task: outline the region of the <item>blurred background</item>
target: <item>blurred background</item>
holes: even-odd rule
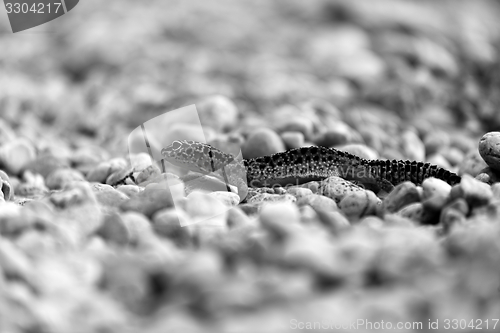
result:
[[[76,9],[50,23],[12,35],[5,11],[0,22],[0,110],[2,118],[30,137],[57,137],[61,131],[73,145],[97,142],[117,154],[127,151],[124,139],[132,128],[163,112],[199,102],[205,96],[219,94],[227,96],[235,102],[243,114],[266,114],[285,104],[295,104],[316,98],[326,100],[346,114],[360,106],[370,105],[383,113],[412,121],[423,117],[441,129],[449,127],[473,132],[498,128],[500,124],[499,106],[499,2],[455,0],[426,1],[394,0],[361,1],[323,0],[304,1],[296,0],[205,0],[149,1],[145,4],[129,0],[86,0],[79,3]]]
[[[83,178],[113,157],[122,157],[117,168],[121,181],[126,174],[127,137],[133,129],[165,112],[200,102],[215,94],[227,97],[214,103],[233,116],[227,127],[246,135],[252,127],[269,126],[285,129],[291,114],[307,125],[291,124],[306,132],[297,146],[323,143],[328,146],[363,143],[376,151],[375,157],[432,161],[453,171],[485,168],[484,162],[468,165],[470,151],[478,160],[477,141],[487,131],[500,130],[500,0],[177,0],[83,0],[69,13],[40,27],[12,34],[5,9],[0,13],[0,142],[24,136],[33,144],[32,159],[36,165],[34,149],[72,157],[74,161],[91,161],[80,169]],[[112,244],[118,232],[111,228],[105,241],[88,231],[88,212],[82,208],[57,220],[62,230],[71,229],[78,219],[88,233],[80,244],[69,237],[47,236],[37,229],[17,243],[30,255],[44,249],[38,259],[9,267],[34,273],[36,285],[51,296],[40,297],[16,280],[8,282],[11,300],[0,305],[0,320],[20,329],[7,332],[55,332],[134,332],[134,326],[149,327],[147,332],[276,332],[292,319],[349,322],[357,318],[426,321],[432,318],[498,318],[498,228],[460,229],[442,242],[432,226],[392,228],[399,220],[382,230],[372,221],[339,238],[334,229],[332,240],[314,236],[300,234],[291,246],[291,258],[272,237],[288,230],[277,222],[263,232],[272,238],[236,231],[211,247],[198,249],[185,229],[160,229],[159,252],[171,264],[165,265],[143,255],[154,251],[146,245]],[[34,204],[31,209],[51,222],[65,213],[75,191],[68,193],[50,213]],[[15,221],[9,227],[22,220],[13,218],[19,207],[10,207],[0,221]],[[494,209],[489,206],[479,213],[488,215]],[[146,216],[135,219],[149,227]],[[13,171],[13,188],[20,183]],[[143,207],[130,199],[136,211]],[[54,166],[48,163],[45,178]],[[238,107],[235,113],[228,99]],[[0,295],[5,281],[0,279]],[[246,220],[243,212],[236,219]]]

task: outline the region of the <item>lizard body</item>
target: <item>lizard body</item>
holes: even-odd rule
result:
[[[167,147],[162,149],[161,154],[168,162],[186,169],[206,174],[215,173],[223,180],[238,187],[239,191],[248,191],[247,184],[251,187],[258,187],[274,185],[295,185],[314,180],[319,180],[334,176],[338,176],[350,181],[354,181],[389,192],[396,185],[405,181],[410,181],[418,185],[422,183],[425,178],[434,177],[441,179],[452,185],[461,182],[459,176],[440,167],[427,163],[412,161],[390,160],[366,160],[355,155],[332,148],[316,146],[298,148],[267,156],[240,160],[209,145],[199,142],[182,140],[174,142]]]

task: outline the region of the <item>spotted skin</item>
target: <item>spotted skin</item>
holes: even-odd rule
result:
[[[161,151],[163,157],[169,162],[175,165],[190,170],[206,174],[214,172],[224,179],[228,178],[230,184],[237,186],[239,190],[248,191],[247,184],[253,187],[276,185],[298,184],[313,180],[319,180],[333,176],[338,176],[351,181],[355,181],[388,192],[396,185],[405,181],[410,181],[418,185],[422,183],[425,178],[434,177],[441,179],[452,185],[459,183],[461,178],[457,175],[437,166],[426,163],[413,161],[385,160],[366,160],[352,154],[331,148],[315,146],[298,148],[267,156],[250,159],[237,160],[233,155],[225,153],[207,144],[186,140],[174,142]]]

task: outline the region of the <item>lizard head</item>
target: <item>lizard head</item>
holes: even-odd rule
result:
[[[175,140],[168,146],[161,150],[161,154],[167,162],[179,167],[192,171],[203,173],[209,173],[214,171],[231,162],[235,158],[230,155],[226,154],[215,148],[207,144],[194,141],[184,140]]]

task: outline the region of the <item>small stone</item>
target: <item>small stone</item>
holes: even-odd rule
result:
[[[450,144],[450,137],[446,132],[442,131],[431,131],[425,136],[424,143],[426,153],[428,156],[439,152],[440,151],[446,151]]]
[[[318,146],[331,147],[335,146],[344,145],[348,143],[353,141],[353,129],[346,124],[340,121],[336,121],[334,128],[330,128],[326,131],[318,135],[314,140],[314,141]]]
[[[299,187],[288,187],[287,189],[287,193],[292,195],[296,197],[299,200],[304,197],[309,196],[313,194],[311,190],[307,188]]]
[[[462,162],[459,166],[458,174],[462,176],[466,174],[470,175],[474,177],[478,175],[482,170],[488,166],[479,153],[477,149],[473,149],[468,153],[465,156]]]
[[[120,185],[115,189],[123,193],[129,197],[132,197],[136,195],[141,192],[141,188],[139,186],[135,185]]]
[[[287,131],[281,133],[281,139],[282,139],[284,144],[285,144],[286,149],[290,149],[299,148],[304,146],[305,140],[304,136],[301,132],[293,131]]]
[[[493,195],[496,199],[500,200],[500,183],[496,183],[491,186],[492,193],[493,191]]]
[[[235,193],[224,191],[215,191],[208,194],[215,198],[221,202],[225,205],[229,207],[238,205],[240,201],[240,197]]]
[[[207,98],[196,105],[202,126],[208,126],[219,132],[223,131],[223,130],[232,128],[237,122],[239,113],[237,107],[231,100],[224,96],[218,95]]]
[[[48,191],[43,178],[40,174],[34,174],[29,171],[25,171],[23,174],[23,180],[24,182],[20,184],[15,187],[15,194],[19,196],[30,197],[30,198],[39,197],[47,193]]]
[[[88,183],[84,182],[74,182],[66,185],[62,191],[52,193],[49,198],[52,203],[56,206],[60,208],[66,208],[74,206],[79,206],[83,204],[87,204],[96,205],[96,198],[93,192],[91,187]]]
[[[181,220],[187,220],[188,218],[182,210],[172,208],[168,208],[157,211],[152,218],[152,227],[155,233],[162,237],[168,238],[172,240],[179,246],[187,246],[190,242],[190,234],[188,229],[181,226]],[[179,215],[183,215],[180,219]]]
[[[22,252],[7,239],[3,239],[0,243],[0,267],[4,274],[8,278],[17,278],[29,282],[31,281],[32,265],[30,261],[23,252]]]
[[[135,178],[135,183],[138,184],[151,180],[160,175],[161,173],[160,169],[155,165],[150,165],[141,171],[139,173]]]
[[[475,207],[484,205],[488,204],[493,197],[493,193],[491,187],[487,184],[481,182],[475,179],[471,176],[467,174],[462,176],[461,182],[457,185],[453,187],[450,193],[450,199],[464,198],[470,206]]]
[[[146,243],[153,235],[153,230],[150,221],[143,215],[139,213],[135,212],[125,212],[120,215],[122,220],[126,227],[129,232],[130,238],[129,237],[130,242],[135,243],[141,242]]]
[[[373,214],[376,212],[377,206],[381,204],[381,202],[372,191],[366,191],[362,192],[360,191],[349,194],[342,199],[339,204],[340,209],[348,218],[353,219],[358,219],[364,216]]]
[[[151,156],[147,153],[140,153],[136,154],[129,154],[129,158],[131,167],[132,167],[135,172],[139,172],[144,170],[152,165],[152,161]]]
[[[31,142],[25,139],[17,139],[8,143],[0,147],[0,166],[9,172],[16,175],[20,173],[24,166],[30,163],[36,158],[36,154],[35,149]]]
[[[109,175],[106,180],[106,184],[114,186],[125,183],[128,178],[129,180],[129,178],[133,171],[133,169],[128,167],[114,172]]]
[[[296,202],[297,200],[295,197],[289,194],[283,194],[285,195],[276,194],[262,193],[254,196],[247,200],[247,203],[253,204],[251,203],[273,202]]]
[[[39,174],[45,178],[51,173],[55,170],[61,168],[68,168],[69,166],[68,162],[62,159],[49,154],[44,154],[39,156],[31,162],[27,164],[24,168],[25,171],[29,171],[35,174]]]
[[[277,125],[277,133],[290,132],[297,132],[302,133],[303,137],[308,140],[312,137],[314,129],[314,124],[312,120],[307,117],[303,116],[294,116],[282,119]]]
[[[451,147],[443,150],[441,154],[449,163],[450,165],[455,166],[460,164],[464,159],[464,154],[462,151],[455,147]]]
[[[447,159],[442,156],[444,155],[438,154],[433,154],[435,155],[430,155],[425,161],[431,164],[436,165],[442,168],[447,169],[451,169],[451,166]]]
[[[252,222],[252,221],[244,211],[238,207],[232,207],[228,212],[227,219],[227,223],[230,229],[256,225]]]
[[[319,183],[318,193],[332,199],[337,203],[341,202],[341,200],[349,194],[355,192],[362,192],[366,191],[363,188],[343,179],[342,177],[332,176],[320,182]]]
[[[1,119],[0,120],[0,146],[2,146],[16,139],[16,135],[15,133],[11,127],[5,120]]]
[[[293,232],[293,231],[300,222],[300,213],[297,207],[290,203],[270,203],[263,206],[259,216],[260,221],[263,227],[268,230],[273,234],[280,238],[285,237]]]
[[[189,217],[189,221],[180,221],[181,225],[184,226],[188,224],[195,224],[200,227],[211,226],[220,227],[226,230],[227,226],[226,220],[227,212],[230,208],[209,194],[200,192],[191,192],[186,198],[186,202],[185,211]]]
[[[2,196],[5,201],[9,201],[10,200],[14,197],[14,191],[12,187],[9,182],[8,177],[5,177],[8,179],[1,178],[0,181],[0,187]]]
[[[487,167],[480,171],[480,172],[475,178],[483,183],[492,184],[500,182],[500,172],[497,172],[490,168],[491,167]]]
[[[129,199],[129,197],[125,194],[120,191],[118,191],[113,188],[109,189],[111,190],[99,191],[95,192],[95,196],[97,200],[101,205],[114,207],[118,207],[123,203]]]
[[[0,235],[4,235],[6,236],[13,235],[18,233],[22,230],[29,226],[29,221],[25,220],[22,215],[21,211],[21,207],[11,202],[7,202],[1,206],[0,213]]]
[[[299,199],[297,203],[299,206],[308,205],[315,209],[321,209],[327,211],[337,211],[338,209],[336,202],[328,197],[322,195],[314,194],[310,194],[312,195],[305,196]]]
[[[89,171],[86,177],[89,182],[94,182],[105,183],[105,182],[107,178],[110,174],[112,170],[111,165],[109,162],[102,162]]]
[[[403,133],[401,140],[402,140],[402,149],[405,156],[411,160],[416,161],[423,161],[425,158],[425,146],[416,133],[412,131],[407,131]]]
[[[177,196],[184,197],[183,188],[177,188],[177,186],[170,187],[165,184],[148,184],[144,190],[137,195],[121,203],[120,208],[124,211],[137,211],[148,217],[150,217],[156,212],[162,209],[174,206],[174,200]],[[172,194],[173,191],[179,191],[183,192],[176,193]]]
[[[244,158],[247,159],[270,155],[280,152],[284,151],[285,147],[280,137],[273,130],[265,128],[260,128],[252,132],[244,144],[242,148],[242,153]]]
[[[416,202],[405,206],[400,210],[397,213],[397,215],[407,218],[415,222],[420,223],[422,222],[424,213],[424,207],[422,203]]]
[[[102,224],[96,232],[96,234],[100,236],[106,240],[119,245],[123,246],[128,244],[130,240],[130,233],[128,229],[119,214],[115,213],[104,216],[104,220]]]
[[[489,132],[482,137],[479,142],[479,153],[486,163],[495,171],[500,172],[500,132]]]
[[[350,221],[341,213],[337,211],[327,210],[320,208],[314,208],[321,223],[331,232],[335,234],[344,229],[350,226]]]
[[[415,184],[407,181],[400,184],[395,187],[388,195],[384,200],[383,205],[383,210],[390,213],[394,213],[406,206],[413,203],[419,202],[420,200],[419,194]]]
[[[450,185],[442,180],[432,177],[425,179],[422,184],[423,191],[423,195],[422,199],[424,200],[432,198],[438,196],[447,198],[451,191],[451,185]]]
[[[337,149],[347,152],[365,159],[371,160],[378,159],[378,155],[376,151],[369,147],[365,145],[359,144],[348,144],[350,145],[346,145],[337,147]]]
[[[439,222],[440,222],[443,227],[444,232],[448,233],[449,232],[450,232],[453,227],[459,225],[464,225],[466,222],[466,218],[464,214],[458,210],[453,208],[447,208],[449,209],[444,209],[441,213]]]
[[[65,187],[69,183],[75,181],[85,181],[84,176],[78,171],[73,169],[69,169],[63,168],[65,169],[58,169],[48,175],[45,182],[47,187],[52,190],[57,189],[61,189]]]

